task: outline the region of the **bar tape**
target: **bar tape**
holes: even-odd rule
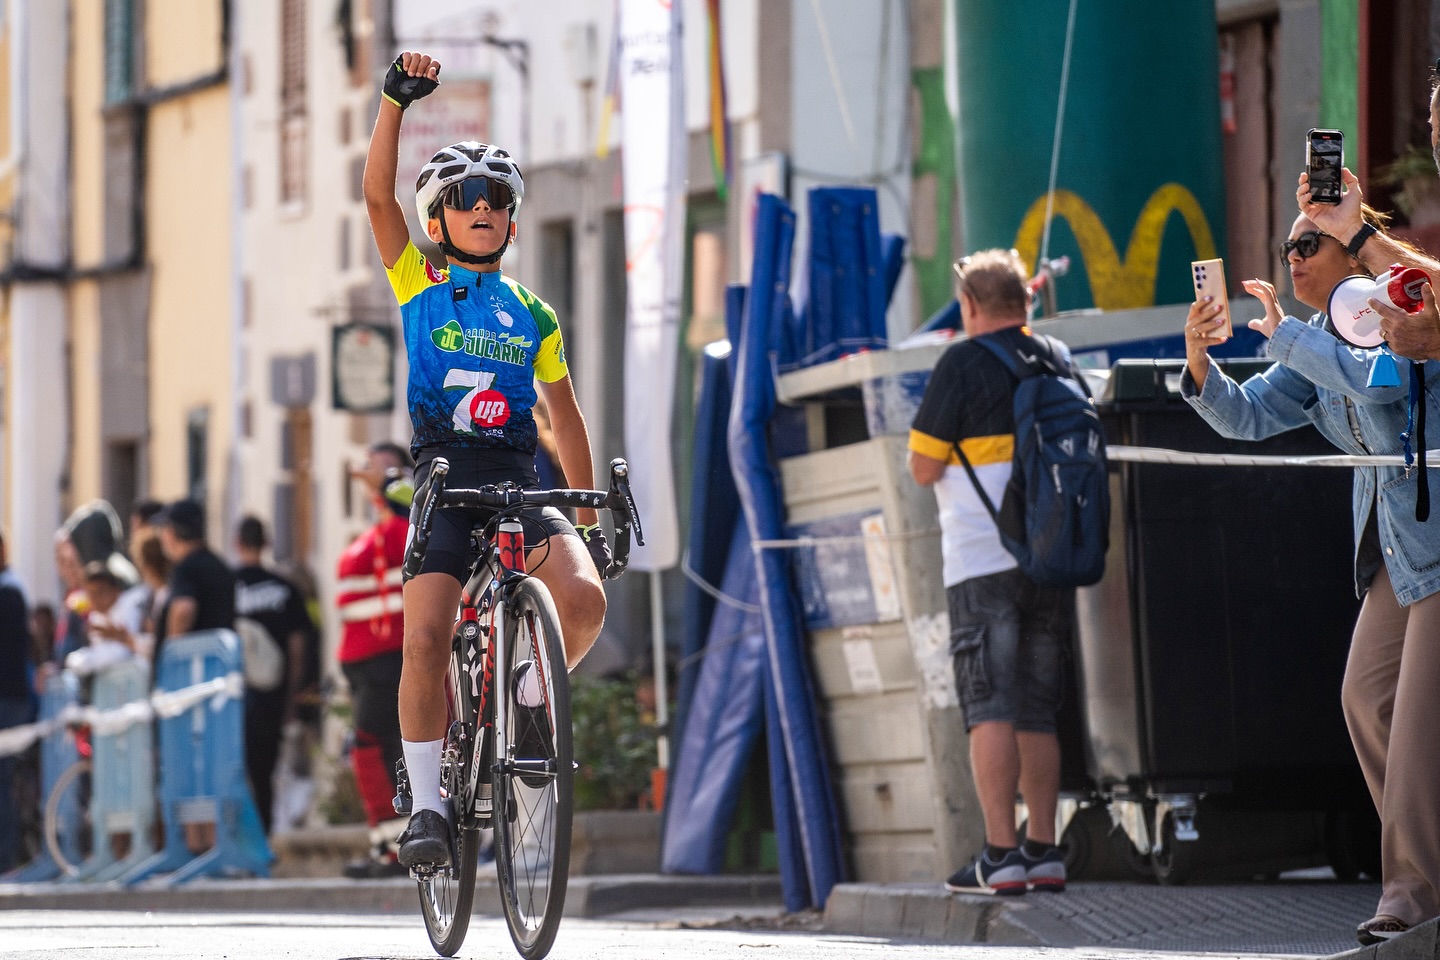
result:
[[[19,754],[37,741],[69,726],[88,725],[96,736],[112,736],[141,723],[149,722],[156,718],[171,718],[181,715],[203,701],[212,701],[212,708],[217,709],[228,699],[243,699],[245,690],[244,674],[237,671],[202,683],[167,692],[158,692],[145,699],[131,702],[110,710],[103,711],[88,706],[70,705],[54,717],[33,723],[0,730],[0,757]]]

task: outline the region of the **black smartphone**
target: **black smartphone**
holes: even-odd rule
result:
[[[1343,132],[1337,129],[1317,129],[1309,129],[1307,136],[1306,161],[1312,201],[1317,203],[1340,204],[1342,191],[1342,171],[1344,166],[1343,143]]]

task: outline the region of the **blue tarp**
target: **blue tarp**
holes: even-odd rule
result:
[[[731,552],[732,533],[739,522],[739,504],[728,456],[727,429],[732,392],[731,381],[732,352],[724,342],[707,347],[703,355],[695,425],[694,464],[687,550],[683,560],[691,574],[708,584],[719,584],[724,577]],[[682,616],[681,659],[674,726],[676,744],[683,741],[684,729],[700,672],[699,654],[704,648],[716,602],[708,592],[687,579]],[[743,307],[743,286],[734,310],[737,316]]]
[[[880,234],[877,192],[872,188],[815,188],[809,194],[809,254],[805,303],[798,315],[789,314],[788,307],[777,316],[784,325],[773,328],[771,341],[781,370],[810,366],[864,350],[884,349],[887,344],[886,307],[903,263],[903,239]]]
[[[719,873],[724,866],[727,839],[748,761],[760,736],[764,706],[763,677],[767,669],[765,631],[760,615],[727,603],[716,607],[699,667],[693,698],[670,777],[661,860],[662,873]],[[725,595],[750,605],[758,604],[758,585],[749,535],[744,525],[735,522],[724,577],[716,579]]]
[[[797,603],[785,555],[773,549],[756,552],[760,597],[764,613],[770,671],[777,707],[776,716],[788,778],[798,842],[787,846],[803,852],[803,863],[791,863],[784,842],[780,848],[782,873],[803,869],[810,905],[823,906],[832,887],[843,878],[843,860],[839,819]],[[776,540],[784,536],[784,508],[778,472],[771,458],[766,429],[777,404],[769,347],[771,333],[786,315],[795,219],[793,211],[778,196],[762,195],[758,203],[752,277],[743,326],[737,343],[735,392],[729,427],[729,450],[741,503],[752,541]],[[772,792],[784,792],[774,775],[779,757],[772,754]],[[782,839],[782,803],[776,803],[777,841]],[[877,269],[874,280],[877,296],[883,298],[883,278]],[[880,251],[876,229],[874,251]]]

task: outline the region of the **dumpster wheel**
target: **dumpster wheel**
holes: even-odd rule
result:
[[[1150,852],[1150,862],[1156,881],[1163,885],[1171,886],[1182,885],[1188,881],[1193,874],[1197,863],[1198,840],[1176,840],[1175,814],[1166,813],[1160,827],[1162,846]]]

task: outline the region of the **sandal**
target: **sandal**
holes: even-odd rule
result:
[[[1360,944],[1366,946],[1385,942],[1400,936],[1410,930],[1410,925],[1396,917],[1381,914],[1359,925],[1356,930],[1357,938]]]

